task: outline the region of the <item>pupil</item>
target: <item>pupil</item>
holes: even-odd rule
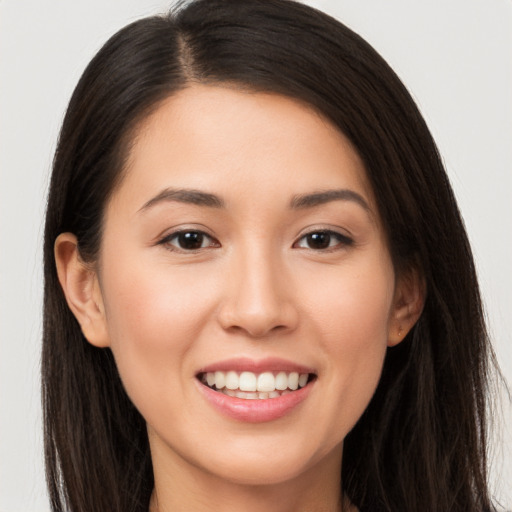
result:
[[[179,244],[182,248],[189,249],[198,249],[202,247],[203,239],[203,234],[196,232],[187,232],[179,234]]]
[[[308,244],[311,248],[318,249],[323,249],[329,247],[330,241],[330,234],[323,232],[313,233],[309,234],[307,238],[308,240]]]

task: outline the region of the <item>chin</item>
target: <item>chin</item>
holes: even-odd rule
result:
[[[223,465],[217,466],[212,474],[216,476],[224,481],[239,485],[255,486],[266,485],[278,485],[297,478],[309,469],[306,465],[300,465],[292,464],[289,458],[285,460],[284,458],[280,457],[276,459],[271,457],[261,460],[261,457],[254,457],[258,460],[253,460],[252,458],[246,459],[241,463],[237,463],[232,460]]]
[[[239,443],[231,443],[229,449],[221,454],[210,452],[206,461],[204,458],[204,468],[213,475],[225,481],[241,485],[276,485],[297,479],[311,471],[323,460],[332,458],[333,462],[341,464],[342,444],[331,450],[320,450],[308,449],[304,442],[293,442],[289,440],[285,442],[281,440],[265,443],[265,439],[260,439],[256,436],[250,446]]]

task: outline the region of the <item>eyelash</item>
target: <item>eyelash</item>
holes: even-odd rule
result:
[[[203,231],[191,229],[184,229],[168,234],[157,243],[164,246],[171,251],[195,253],[203,249],[220,247],[220,243]],[[173,239],[179,241],[179,237],[185,236],[188,235],[196,235],[200,237],[201,242],[200,247],[190,248],[186,248],[178,246],[172,243]],[[210,240],[209,244],[203,247],[203,243],[205,239]]]
[[[167,249],[172,251],[194,253],[204,249],[220,247],[220,243],[215,239],[203,231],[190,229],[185,229],[176,231],[167,235],[158,242],[158,245],[166,246]],[[317,252],[331,252],[353,245],[354,241],[349,237],[333,230],[323,229],[317,229],[302,235],[291,247],[311,250]],[[197,247],[187,248],[171,243],[176,240],[179,244],[180,237],[186,237],[188,234],[197,237],[196,242],[201,246]],[[320,242],[327,243],[326,247],[317,248],[300,245],[302,241],[311,242],[313,241],[311,237],[318,236],[326,238],[319,238]],[[206,239],[210,241],[207,245],[203,245]],[[331,246],[333,239],[338,242]],[[194,240],[191,236],[189,240]],[[182,238],[181,242],[185,242]]]
[[[335,231],[327,229],[317,229],[304,234],[292,245],[294,247],[311,250],[317,252],[332,252],[353,245],[354,240],[347,236]],[[308,237],[311,243],[311,237],[316,235],[320,235],[323,237],[327,237],[327,246],[322,248],[305,247],[299,245],[303,240],[308,241]],[[338,242],[331,246],[333,239]]]

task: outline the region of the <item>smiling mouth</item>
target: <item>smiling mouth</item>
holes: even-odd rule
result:
[[[306,386],[316,378],[316,374],[308,373],[288,372],[269,372],[255,373],[247,371],[242,372],[230,371],[216,371],[214,372],[205,372],[201,373],[197,376],[201,383],[213,390],[231,397],[246,399],[271,399],[280,397],[298,390]]]

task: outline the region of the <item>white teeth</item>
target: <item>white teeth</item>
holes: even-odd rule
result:
[[[299,374],[296,372],[291,372],[288,378],[288,388],[292,390],[296,390],[298,389],[299,381]]]
[[[275,380],[274,375],[270,372],[264,372],[258,376],[257,383],[257,390],[261,392],[270,392],[275,390]]]
[[[279,390],[283,390],[287,389],[288,385],[288,375],[284,372],[280,372],[276,375],[275,380],[275,389]]]
[[[225,373],[220,371],[216,371],[214,374],[215,384],[216,389],[221,389],[225,387]],[[208,376],[210,372],[208,372],[207,375],[207,382],[208,380]]]
[[[233,371],[229,371],[226,375],[225,386],[229,389],[234,390],[239,389],[239,378],[237,373]]]
[[[216,382],[215,375],[213,372],[208,372],[206,375],[206,381],[209,387],[213,387],[214,386]]]
[[[246,371],[239,374],[235,371],[217,371],[215,372],[208,372],[202,375],[202,382],[206,384],[210,387],[223,392],[227,395],[247,399],[260,399],[275,398],[296,390],[303,387],[308,383],[309,373],[300,374],[297,372],[279,372],[275,375],[271,372],[265,372],[258,374]]]
[[[239,390],[244,391],[253,392],[257,390],[257,379],[255,374],[251,372],[241,372],[239,379]]]

